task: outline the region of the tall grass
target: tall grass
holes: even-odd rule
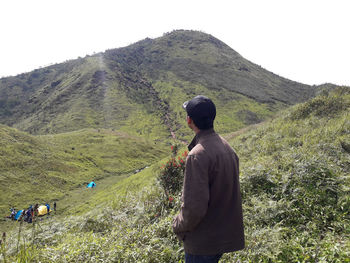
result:
[[[7,249],[6,246],[6,232],[3,232],[2,237],[2,239],[0,241],[0,252],[1,252],[0,254],[4,262],[5,263],[7,262],[7,259],[6,254],[7,256],[6,249]]]

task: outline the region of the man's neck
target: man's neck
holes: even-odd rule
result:
[[[191,128],[194,132],[196,135],[201,131],[197,126],[193,125]]]
[[[201,130],[197,128],[198,129],[194,129],[195,134],[197,135]]]

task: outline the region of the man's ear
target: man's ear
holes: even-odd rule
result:
[[[186,118],[187,122],[188,126],[189,125],[193,122],[191,118],[192,117],[187,116],[187,120]]]

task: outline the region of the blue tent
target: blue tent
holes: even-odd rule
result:
[[[96,187],[96,185],[93,181],[91,182],[87,185],[87,188],[92,188]]]
[[[21,215],[23,211],[24,210],[19,210],[16,214],[14,218],[16,220],[18,220]]]

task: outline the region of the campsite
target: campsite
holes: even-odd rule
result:
[[[45,216],[46,215],[50,215],[50,212],[55,212],[56,215],[56,200],[55,202],[54,200],[52,208],[47,202],[45,205],[41,205],[37,204],[34,206],[35,205],[30,205],[26,210],[22,209],[19,210],[15,208],[10,208],[11,215],[10,213],[10,215],[5,217],[5,218],[10,219],[15,221],[19,221],[21,220],[25,221],[29,223],[33,223],[31,218],[35,215],[39,217]],[[92,189],[96,187],[97,186],[95,182],[91,181],[90,183],[86,184],[86,188]],[[26,215],[30,215],[30,219],[28,220]]]

